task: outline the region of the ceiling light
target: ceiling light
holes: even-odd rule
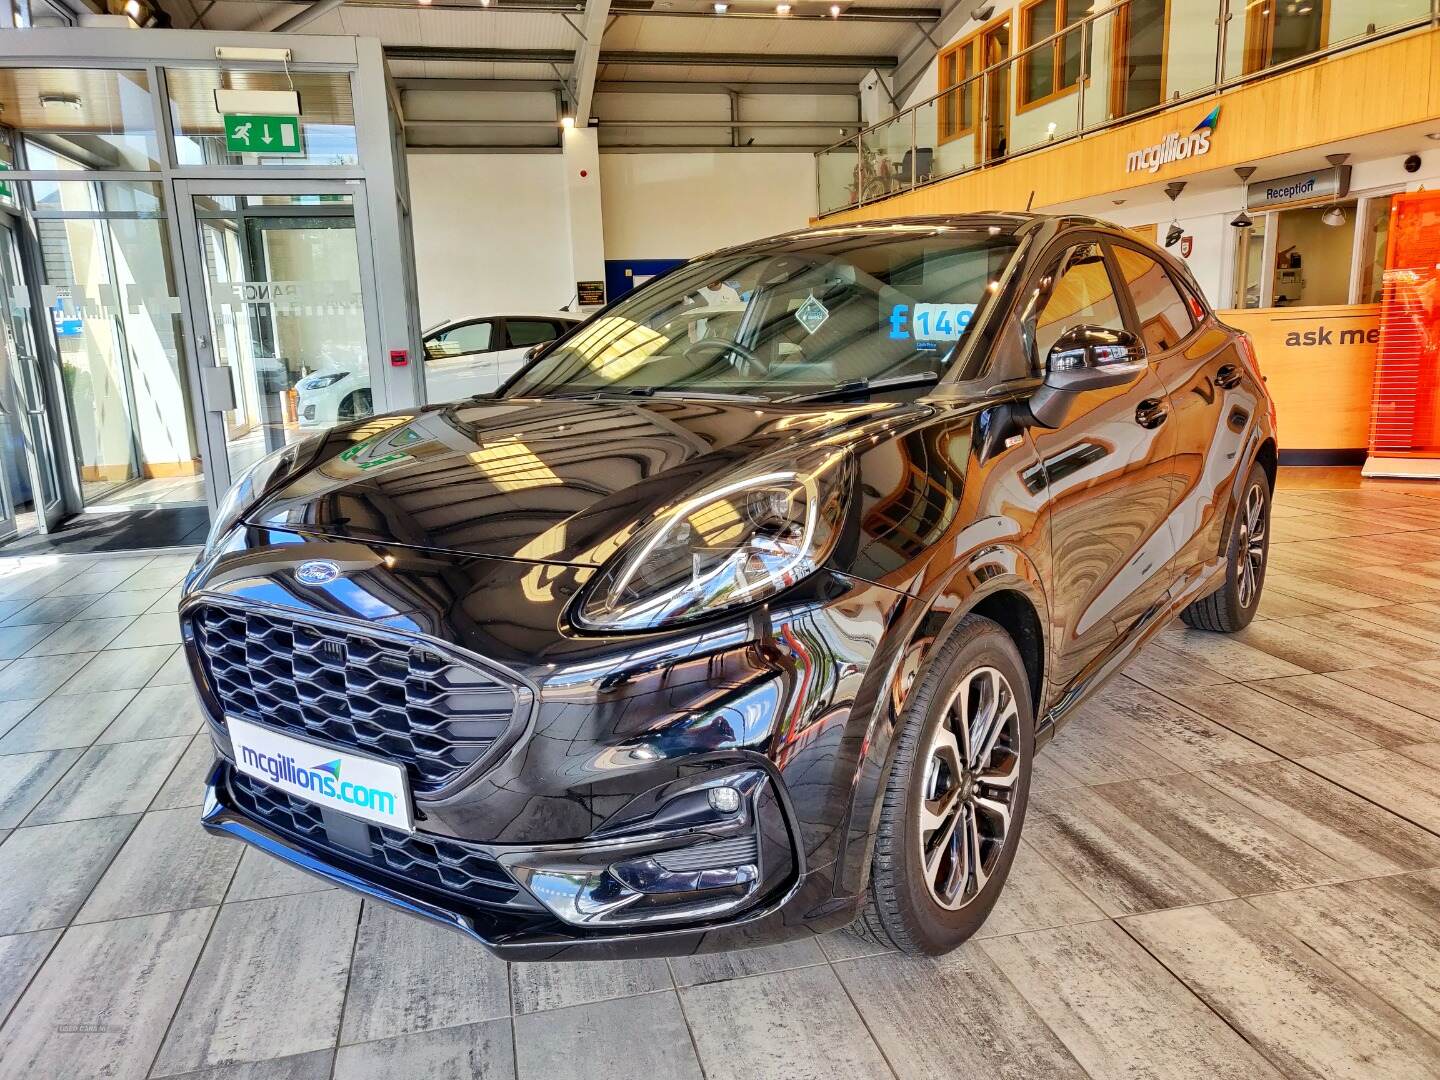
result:
[[[837,4],[832,4],[829,9],[829,13],[831,17],[838,18],[841,12],[841,7]]]
[[[124,7],[125,14],[133,20],[137,22],[141,19],[142,7],[138,0],[126,0]]]
[[[777,3],[775,10],[777,15],[785,16],[789,14],[791,10],[791,3]]]
[[[713,4],[713,9],[716,14],[725,14],[728,10],[728,3],[721,0]]]
[[[575,116],[568,114],[561,116],[560,122],[562,127],[566,129],[572,129],[575,125]]]
[[[1323,215],[1321,219],[1322,223],[1331,227],[1338,227],[1346,224],[1346,218],[1342,209],[1338,206],[1334,206]]]
[[[51,92],[41,92],[38,96],[40,105],[44,108],[70,108],[78,111],[81,107],[81,100],[79,96],[73,93]]]
[[[1427,138],[1433,140],[1440,141],[1440,131],[1436,131],[1427,134]]]
[[[1182,228],[1176,223],[1172,223],[1168,229],[1164,241],[1164,246],[1168,248],[1175,246],[1183,237],[1184,233]]]
[[[1231,220],[1230,225],[1237,228],[1248,228],[1253,227],[1254,223],[1252,218],[1243,210],[1235,218]]]

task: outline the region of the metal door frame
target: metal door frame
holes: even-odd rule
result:
[[[234,480],[231,473],[223,412],[213,408],[205,396],[205,370],[218,368],[207,288],[207,266],[201,240],[200,223],[205,217],[195,212],[195,198],[207,196],[292,195],[345,195],[351,197],[367,355],[370,365],[372,395],[378,412],[388,407],[387,371],[380,367],[382,337],[378,309],[379,300],[366,190],[363,180],[277,179],[276,180],[232,179],[175,179],[173,183],[178,281],[177,288],[184,295],[188,332],[193,348],[190,360],[195,376],[196,425],[206,464],[204,482],[210,505],[215,506]],[[314,207],[275,208],[269,216],[315,217]]]

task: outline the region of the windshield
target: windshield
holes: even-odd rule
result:
[[[591,392],[642,393],[667,391],[757,395],[769,398],[799,397],[862,381],[939,378],[946,374],[970,325],[993,294],[1018,242],[1001,228],[925,229],[799,238],[695,261],[634,292],[525,370],[506,391],[506,396],[576,395]]]

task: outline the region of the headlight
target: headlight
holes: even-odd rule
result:
[[[687,622],[774,595],[817,570],[833,550],[844,515],[850,468],[844,452],[833,450],[787,461],[759,463],[666,510],[639,531],[584,590],[575,613],[577,624],[593,629],[636,630]]]
[[[302,380],[299,385],[302,390],[315,390],[328,387],[348,377],[349,372],[340,371],[312,376]]]
[[[216,512],[206,539],[204,552],[208,554],[217,542],[229,532],[261,496],[275,475],[287,468],[295,459],[297,445],[291,445],[280,449],[264,457],[243,471],[224,496]]]

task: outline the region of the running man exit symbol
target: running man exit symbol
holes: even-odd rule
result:
[[[288,116],[236,115],[223,116],[227,153],[256,153],[269,155],[280,154],[303,154],[298,117]]]

